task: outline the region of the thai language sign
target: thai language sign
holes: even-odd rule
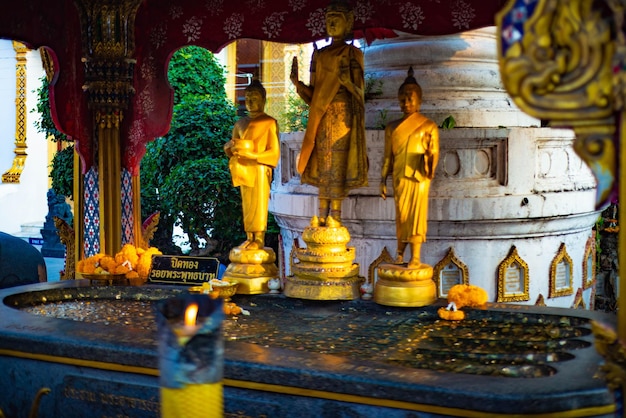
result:
[[[217,258],[205,257],[177,256],[158,255],[154,255],[152,261],[151,270],[148,278],[148,282],[155,283],[180,284],[196,285],[204,283],[218,278],[219,261]]]

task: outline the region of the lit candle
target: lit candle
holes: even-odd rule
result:
[[[192,327],[195,330],[197,327],[197,318],[198,310],[199,308],[197,303],[191,303],[186,309],[184,319],[184,324],[186,328]]]
[[[159,328],[159,362],[160,406],[161,418],[223,418],[223,339],[221,325],[224,315],[222,299],[214,299],[202,294],[183,294],[159,302],[157,319]]]
[[[197,303],[192,303],[188,305],[185,311],[182,326],[175,326],[174,331],[178,339],[179,344],[184,345],[198,332],[199,326],[197,323],[197,319],[199,307]]]

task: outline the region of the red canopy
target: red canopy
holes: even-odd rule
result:
[[[242,38],[249,38],[288,43],[307,43],[325,37],[324,11],[329,0],[144,0],[138,10],[135,22],[135,93],[130,113],[125,116],[122,137],[128,141],[125,147],[125,166],[135,174],[145,149],[145,143],[167,132],[171,118],[173,94],[167,80],[167,64],[173,52],[184,45],[198,45],[215,52],[231,41]],[[51,90],[51,101],[55,120],[61,130],[78,141],[78,149],[87,167],[92,166],[90,136],[92,128],[85,95],[82,89],[84,83],[83,44],[86,28],[81,30],[79,15],[75,3],[82,0],[30,0],[15,3],[0,15],[0,37],[19,40],[32,47],[48,46],[53,53],[57,75]],[[358,0],[353,2],[355,15],[354,29],[357,36],[363,36],[369,42],[377,38],[391,36],[393,30],[422,35],[450,34],[495,24],[494,16],[505,4],[506,0]]]

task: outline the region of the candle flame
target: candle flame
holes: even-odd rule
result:
[[[194,326],[196,325],[198,310],[198,304],[194,303],[192,303],[186,308],[184,322],[185,326]]]

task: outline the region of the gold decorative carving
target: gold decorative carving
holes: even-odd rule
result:
[[[594,230],[586,243],[584,253],[582,264],[583,289],[585,290],[591,287],[595,284],[596,280],[596,247],[595,236],[596,232]]]
[[[528,265],[519,255],[515,246],[512,246],[508,256],[502,261],[498,267],[497,278],[497,287],[498,289],[497,302],[516,302],[529,300],[529,276]]]
[[[535,303],[535,306],[547,306],[545,302],[544,296],[541,294],[540,293]]]
[[[532,116],[548,121],[550,126],[571,126],[576,134],[574,149],[600,179],[598,187],[597,202],[604,202],[611,194],[616,173],[616,154],[613,140],[615,133],[615,111],[623,108],[624,74],[620,70],[618,76],[614,76],[614,68],[623,68],[624,56],[624,38],[620,28],[623,18],[623,5],[617,0],[606,1],[613,10],[614,29],[610,26],[612,22],[596,8],[593,0],[538,0],[532,15],[524,22],[522,36],[498,36],[500,72],[506,90],[520,109]],[[503,23],[516,3],[512,1],[495,17],[500,34],[515,32],[513,28],[504,28]],[[612,39],[612,33],[617,33],[617,40]]]
[[[612,89],[612,66],[615,46],[611,41],[611,28],[597,10],[593,10],[593,0],[544,0],[538,1],[533,15],[529,17],[524,26],[524,35],[519,42],[512,44],[500,60],[500,68],[507,90],[517,105],[525,112],[536,117],[553,121],[579,122],[582,113],[589,119],[606,120],[613,116]],[[497,19],[500,24],[504,15],[509,13],[515,2],[509,2],[509,6],[499,13]],[[502,51],[502,39],[498,49]]]
[[[27,78],[26,69],[26,54],[29,50],[26,46],[19,42],[13,40],[13,47],[16,52],[16,98],[15,102],[16,106],[16,120],[15,143],[16,147],[14,151],[15,155],[12,166],[9,170],[2,175],[2,181],[5,183],[19,183],[21,174],[24,168],[27,155],[26,150],[27,146],[26,141],[26,124],[27,120],[26,99],[27,92],[26,89]]]
[[[572,303],[571,309],[580,309],[585,310],[586,308],[583,297],[583,291],[580,287],[577,291],[573,304]]]
[[[459,259],[457,257],[452,247],[451,246],[445,257],[434,266],[433,271],[433,275],[437,288],[437,293],[439,298],[446,298],[448,293],[446,289],[448,289],[456,284],[462,284],[469,285],[469,274],[468,267]],[[460,280],[450,285],[444,286],[442,285],[443,279],[442,275],[444,275],[447,271],[454,270],[455,266],[460,275]]]
[[[64,220],[56,216],[54,216],[53,220],[62,244],[65,245],[66,250],[65,265],[63,273],[61,275],[61,280],[68,280],[75,279],[75,238],[74,229]]]
[[[297,258],[298,250],[300,246],[298,238],[294,238],[293,240],[293,244],[290,252],[289,259],[290,274],[293,274],[293,268],[294,264],[299,262],[299,259]]]
[[[32,403],[28,418],[37,418],[40,403],[43,396],[48,394],[51,392],[51,388],[43,387],[38,390]],[[0,418],[5,418],[4,412],[0,408]]]
[[[376,281],[376,271],[377,267],[383,263],[392,263],[394,260],[393,256],[391,255],[386,246],[385,246],[378,257],[369,265],[368,270],[368,275],[367,282],[374,285]]]
[[[78,0],[77,2],[83,35],[83,61],[85,68],[85,83],[82,89],[87,92],[89,106],[94,109],[104,109],[107,113],[117,110],[126,109],[134,92],[132,85],[135,61],[133,57],[134,49],[134,23],[137,10],[142,0],[112,0],[105,2],[98,0]]]
[[[142,232],[142,240],[141,245],[135,245],[144,249],[148,249],[150,245],[150,241],[153,239],[155,233],[158,229],[158,224],[160,220],[160,211],[158,211],[153,214],[149,216],[144,223],[141,228]]]
[[[291,276],[285,277],[284,292],[285,296],[304,299],[317,300],[347,300],[356,299],[359,295],[361,285],[365,279],[359,276],[359,265],[354,263],[355,253],[353,246],[349,248],[345,245],[350,241],[350,235],[346,228],[337,223],[327,226],[319,226],[318,222],[313,222],[311,226],[307,226],[303,232],[302,237],[308,247],[300,248],[294,245],[292,255]],[[295,258],[299,262],[292,262]]]
[[[223,279],[228,280],[233,280],[239,282],[237,290],[237,294],[260,294],[269,292],[268,283],[270,279],[278,277],[279,273],[276,264],[276,255],[273,249],[269,247],[254,249],[235,247],[229,252],[229,259],[231,262],[224,273]]]
[[[373,298],[376,303],[387,306],[410,307],[419,307],[429,305],[435,302],[437,298],[436,287],[432,279],[433,275],[433,267],[422,263],[417,267],[409,267],[405,264],[383,264],[378,269],[378,274],[379,278],[374,288]]]
[[[566,296],[573,294],[573,263],[571,258],[567,253],[565,244],[562,242],[554,259],[552,260],[550,268],[549,299],[557,297]]]
[[[596,321],[591,321],[591,325],[592,331],[595,337],[594,344],[597,351],[604,358],[605,363],[600,365],[600,369],[603,373],[608,387],[613,390],[623,390],[626,386],[626,348],[620,340],[615,331],[607,326]]]
[[[49,83],[53,80],[54,74],[55,73],[54,62],[50,53],[49,50],[42,46],[39,50],[41,61],[46,74],[46,78]]]

